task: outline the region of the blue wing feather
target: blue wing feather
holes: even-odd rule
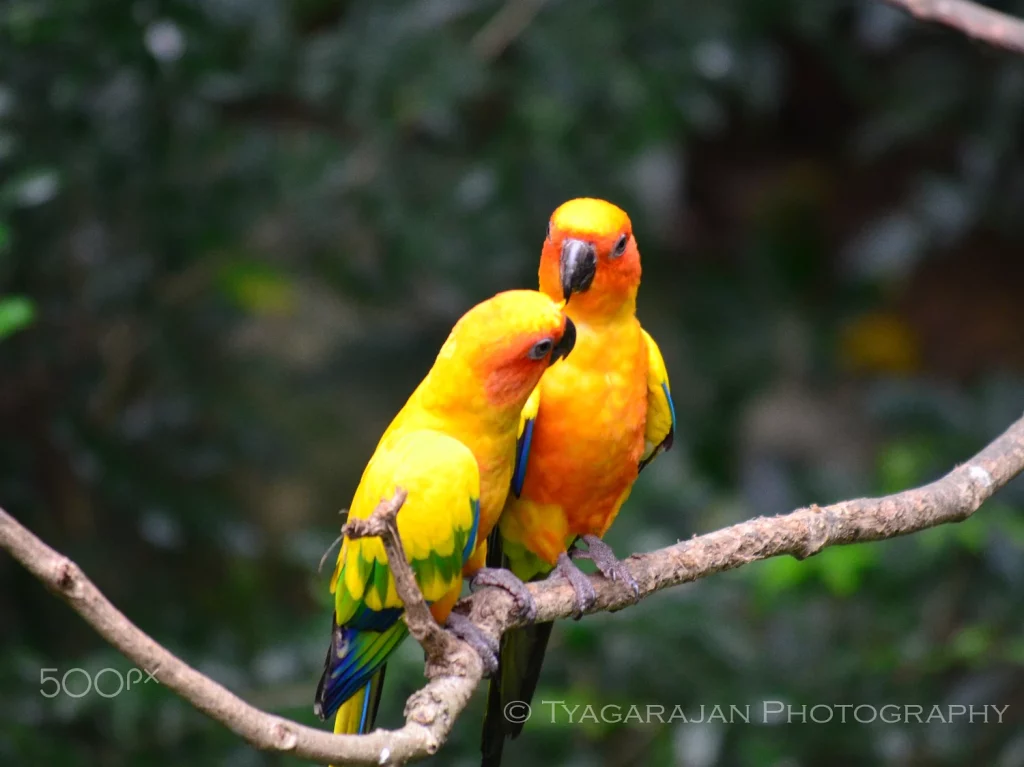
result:
[[[387,608],[383,610],[377,611],[362,607],[345,625],[357,630],[374,631],[380,632],[386,630],[399,620],[402,612],[402,608]]]
[[[371,699],[372,698],[371,691],[373,682],[372,679],[366,684],[366,693],[364,698],[362,711],[360,716],[359,733],[365,733],[366,731],[367,720]]]
[[[369,683],[374,675],[383,665],[389,654],[408,633],[406,624],[397,617],[390,626],[382,631],[359,630],[348,626],[335,626],[330,647],[327,665],[316,696],[316,712],[323,720],[333,716],[341,705],[363,687]],[[400,615],[401,611],[396,609],[395,614]]]
[[[670,409],[672,427],[666,440],[671,442],[676,428],[676,415],[674,407],[674,403],[667,382],[663,382],[661,385]]]
[[[476,540],[478,533],[480,513],[480,500],[477,498],[470,501],[473,517],[473,521],[468,538],[462,552],[462,563],[465,564],[474,550],[476,545]]]
[[[532,440],[535,418],[530,418],[525,421],[524,428],[522,434],[517,441],[516,460],[512,483],[512,490],[516,497],[520,496],[525,480],[529,454]]]

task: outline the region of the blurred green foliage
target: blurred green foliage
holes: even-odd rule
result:
[[[0,339],[30,325],[34,318],[34,309],[31,301],[23,297],[0,298]]]
[[[453,321],[472,304],[501,289],[535,285],[536,261],[549,212],[572,195],[608,196],[630,210],[645,261],[639,313],[664,350],[680,420],[676,447],[646,471],[609,537],[618,552],[649,549],[760,514],[908,487],[941,475],[1020,416],[1024,399],[1024,228],[1024,60],[912,20],[880,2],[800,0],[693,2],[350,2],[258,0],[5,0],[0,18],[0,504],[69,556],[145,631],[254,703],[307,722],[329,627],[326,575],[315,571],[378,435],[429,365]],[[1010,704],[1004,724],[552,723],[544,705],[507,753],[508,764],[745,766],[1024,764],[1023,489],[1018,481],[969,522],[889,542],[830,550],[808,561],[770,560],[662,594],[627,611],[557,626],[537,701],[648,706],[802,704]],[[283,766],[297,761],[257,753],[158,686],[140,686],[116,696],[41,696],[40,671],[130,667],[16,565],[0,556],[0,764]],[[405,696],[422,683],[421,652],[408,642],[393,665],[380,723],[397,725]],[[474,763],[480,705],[464,714],[438,764]]]

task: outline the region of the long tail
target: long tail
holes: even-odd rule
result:
[[[482,767],[500,767],[505,738],[515,738],[522,732],[525,721],[510,721],[508,716],[517,719],[526,711],[526,707],[511,705],[518,702],[529,705],[535,692],[553,623],[543,623],[523,627],[505,633],[501,639],[498,670],[488,689],[488,696],[481,741]],[[509,562],[503,555],[501,539],[497,526],[488,542],[488,567],[509,567]]]
[[[549,622],[527,626],[507,632],[502,638],[498,671],[495,679],[489,685],[487,706],[484,720],[481,749],[482,753],[482,767],[499,767],[505,739],[517,737],[523,730],[525,719],[520,721],[535,693],[553,623]]]
[[[335,719],[334,730],[335,734],[364,734],[370,732],[373,728],[379,706],[386,668],[383,664],[367,684],[339,707]]]

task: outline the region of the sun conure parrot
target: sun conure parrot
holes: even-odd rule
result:
[[[363,473],[349,511],[350,518],[367,518],[382,498],[391,498],[400,486],[408,495],[397,516],[398,531],[418,584],[436,620],[484,651],[468,620],[450,614],[462,588],[462,569],[479,542],[484,498],[501,505],[508,490],[519,430],[521,410],[546,368],[572,350],[576,331],[557,303],[540,292],[520,290],[501,293],[469,310],[455,325],[431,369],[383,435]],[[335,733],[363,733],[373,728],[386,658],[408,633],[382,542],[376,538],[344,538],[330,586],[335,600],[330,648],[315,696],[314,712],[323,720],[336,713]],[[495,465],[503,461],[509,464],[506,471]]]
[[[666,369],[658,347],[636,319],[636,298],[641,276],[640,258],[629,217],[619,207],[602,200],[585,198],[568,201],[553,212],[543,246],[539,271],[540,289],[555,300],[566,299],[565,311],[577,327],[577,342],[572,358],[543,374],[535,413],[525,412],[514,483],[498,525],[505,564],[521,580],[535,579],[556,569],[574,586],[579,615],[596,599],[593,588],[571,558],[591,558],[603,576],[624,581],[636,591],[636,582],[601,539],[612,524],[640,471],[673,441],[675,417]],[[531,701],[552,624],[529,625],[506,633],[501,642],[500,669],[491,683],[482,744],[484,766],[499,764],[504,738],[518,735],[524,725],[507,721],[503,714],[510,701]],[[497,565],[497,551],[492,550],[489,564]],[[588,546],[587,552],[574,548],[580,540]]]

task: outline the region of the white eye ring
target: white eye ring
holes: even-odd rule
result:
[[[613,249],[611,255],[612,258],[617,258],[623,255],[626,249],[629,239],[629,235],[624,233],[620,236]]]
[[[540,360],[547,356],[551,351],[553,347],[553,341],[550,339],[545,339],[536,343],[529,351],[527,355],[530,359]]]

